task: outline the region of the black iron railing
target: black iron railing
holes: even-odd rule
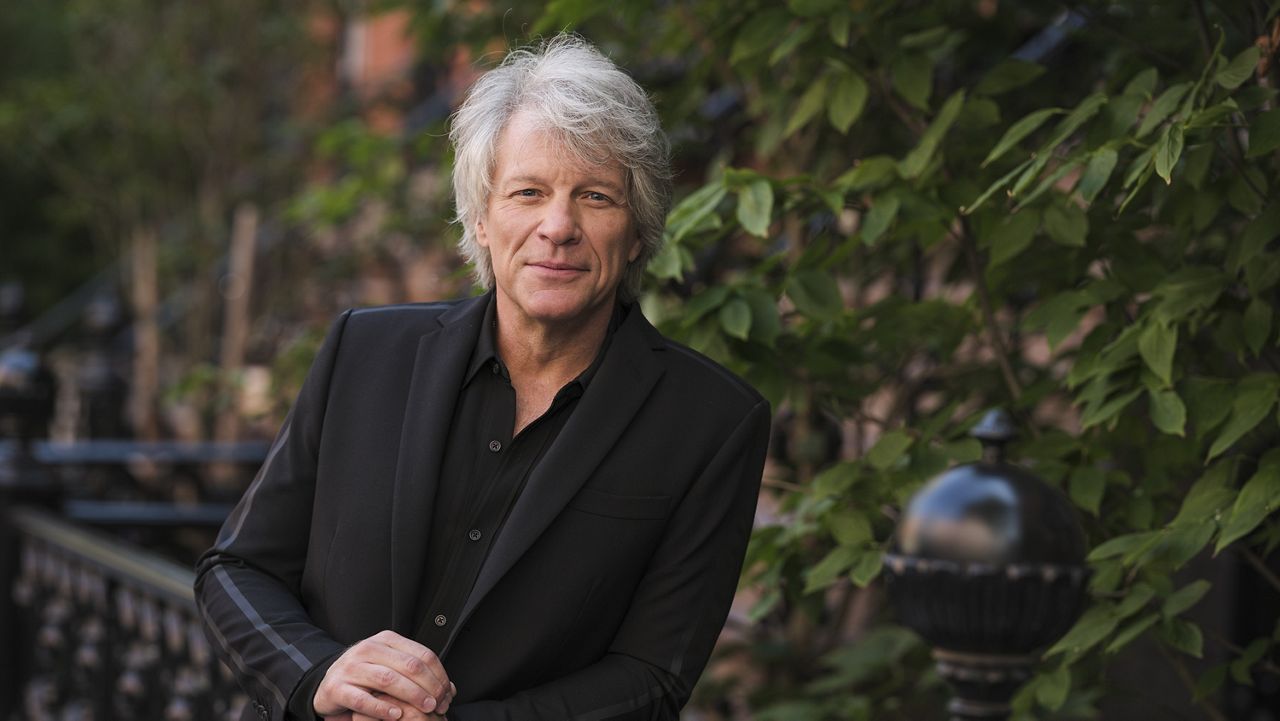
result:
[[[10,509],[7,520],[16,538],[18,565],[13,591],[16,604],[15,662],[22,680],[17,718],[164,719],[168,721],[237,719],[245,699],[227,670],[214,658],[198,623],[192,589],[193,573],[186,568],[92,530],[75,525],[33,508]]]

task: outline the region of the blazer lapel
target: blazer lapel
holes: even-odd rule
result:
[[[482,296],[459,304],[436,318],[442,327],[420,338],[408,394],[398,454],[391,522],[391,591],[393,628],[407,634],[413,630],[415,607],[425,566],[430,523],[443,454],[460,385],[482,323],[488,296]]]
[[[635,306],[614,334],[604,360],[579,404],[549,449],[531,473],[485,561],[444,650],[448,649],[477,605],[550,524],[586,481],[629,425],[662,373],[662,366],[654,357],[654,349],[662,346],[663,339]]]

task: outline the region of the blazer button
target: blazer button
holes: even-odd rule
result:
[[[445,615],[439,613],[434,619],[434,623],[439,627],[444,627],[447,623],[447,619]]]
[[[482,536],[482,532],[478,529],[471,529],[468,533],[468,537],[471,541],[475,542],[480,540]]]
[[[488,446],[489,450],[496,453],[500,451],[502,447],[501,441],[495,440],[491,440]]]

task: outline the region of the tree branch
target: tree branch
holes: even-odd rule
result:
[[[1162,644],[1156,644],[1161,653],[1173,668],[1189,694],[1194,698],[1195,694],[1196,682],[1180,657],[1174,655]],[[1223,713],[1205,699],[1200,699],[1197,703],[1213,721],[1229,721]]]
[[[1256,553],[1247,548],[1237,547],[1237,553],[1243,557],[1266,582],[1276,590],[1280,592],[1280,577],[1277,576]]]
[[[1008,358],[1008,350],[996,320],[994,310],[986,284],[982,265],[971,233],[965,228],[958,238],[966,256],[974,281],[976,292],[979,298],[986,332],[1004,381],[1012,399],[1016,402],[1021,399],[1023,392]]]

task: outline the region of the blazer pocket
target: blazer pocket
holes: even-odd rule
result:
[[[613,494],[589,488],[582,488],[568,504],[570,508],[601,516],[624,519],[666,519],[670,496],[627,496]]]

